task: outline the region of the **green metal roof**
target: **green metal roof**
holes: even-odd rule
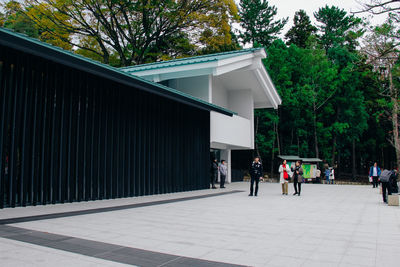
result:
[[[183,103],[203,109],[215,111],[230,116],[237,114],[229,110],[210,103],[169,87],[156,83],[141,78],[127,73],[118,68],[113,67],[93,60],[63,49],[30,37],[24,34],[18,33],[6,28],[0,27],[0,45],[8,46],[18,50],[42,57],[55,62],[59,63],[106,78],[152,93]]]
[[[194,64],[211,62],[229,58],[234,57],[239,55],[243,55],[251,53],[264,49],[265,48],[251,48],[249,49],[245,49],[226,52],[199,56],[183,58],[165,61],[163,61],[126,67],[120,68],[122,70],[126,72],[135,72],[148,70],[180,66]]]
[[[289,155],[278,155],[278,157],[284,160],[293,161],[301,160],[301,158],[297,156]]]
[[[278,155],[278,158],[284,159],[290,161],[295,161],[300,160],[300,161],[312,163],[313,162],[322,162],[322,160],[318,158],[302,158],[298,156],[288,155]]]
[[[316,162],[322,162],[322,160],[318,158],[302,158],[302,161],[305,162],[311,162],[309,163]]]

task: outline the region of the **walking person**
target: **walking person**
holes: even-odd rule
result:
[[[390,179],[392,175],[392,171],[386,169],[382,171],[381,175],[380,173],[379,181],[381,182],[382,188],[382,192],[383,202],[387,203],[387,195],[391,195],[390,184]]]
[[[288,165],[286,160],[283,160],[282,164],[279,167],[280,179],[280,183],[282,186],[282,195],[288,195],[288,184],[290,177],[290,169]]]
[[[218,172],[218,168],[217,159],[213,159],[212,163],[211,161],[210,172],[210,177],[211,181],[212,189],[216,189],[215,184],[216,178],[217,180]]]
[[[220,179],[220,188],[225,188],[225,182],[227,174],[227,169],[226,162],[225,160],[221,160],[221,164],[219,165]]]
[[[377,162],[375,162],[373,166],[370,169],[369,176],[373,178],[372,179],[373,188],[377,188],[378,186],[378,179],[381,174],[381,170],[378,166]]]
[[[251,165],[250,170],[251,179],[250,192],[249,196],[253,196],[253,191],[254,183],[256,184],[254,194],[254,196],[257,196],[258,192],[258,187],[260,178],[262,178],[263,168],[259,157],[255,157],[254,160]]]
[[[300,196],[301,192],[301,184],[303,180],[303,169],[300,161],[297,161],[295,166],[296,167],[292,168],[293,175],[294,189],[295,191],[293,195],[296,195]]]
[[[334,172],[334,168],[332,166],[330,169],[329,180],[329,184],[334,184],[335,176]]]

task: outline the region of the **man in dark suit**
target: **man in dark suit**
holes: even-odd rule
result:
[[[262,178],[263,171],[261,162],[259,157],[255,157],[254,160],[251,165],[250,169],[251,183],[250,188],[250,192],[249,196],[253,196],[253,190],[254,182],[256,185],[254,193],[254,196],[257,196],[258,192],[258,187],[260,178]]]

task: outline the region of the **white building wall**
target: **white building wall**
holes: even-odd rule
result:
[[[168,82],[168,86],[175,89],[193,96],[208,102],[210,102],[209,78],[209,75],[202,75],[204,76],[200,76],[185,78],[175,79],[171,80]]]
[[[250,148],[253,149],[254,147],[254,100],[252,92],[249,88],[246,90],[233,90],[229,91],[228,96],[228,109],[238,113],[238,115],[247,119],[250,121],[250,141],[251,145]]]
[[[228,92],[226,89],[218,79],[212,79],[212,98],[211,102],[216,105],[226,108],[229,108],[228,101]]]
[[[217,143],[231,145],[245,149],[252,146],[251,141],[251,123],[248,119],[235,115],[231,117],[215,112],[211,112],[210,117],[210,140],[212,144]],[[215,146],[211,146],[214,148],[219,148],[221,147]]]
[[[231,90],[228,94],[228,108],[233,111],[237,113],[238,113],[238,115],[245,118],[250,119],[252,118],[253,110],[253,102],[254,102],[251,90]]]

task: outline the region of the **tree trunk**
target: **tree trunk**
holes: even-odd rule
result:
[[[313,116],[314,124],[314,136],[315,152],[315,157],[318,158],[319,158],[319,154],[318,141],[317,130],[316,111],[316,107],[315,100],[313,104],[314,112]]]
[[[389,68],[389,77],[390,87],[392,107],[392,115],[393,135],[393,144],[395,148],[396,156],[396,163],[398,169],[400,165],[400,150],[399,129],[398,114],[399,110],[398,95],[396,88],[394,87],[392,74],[392,70],[393,69]]]
[[[274,171],[274,158],[275,142],[275,136],[273,139],[273,144],[271,154],[272,154],[271,161],[271,178],[272,178]],[[277,134],[275,133],[276,123],[274,123],[274,135]]]
[[[334,166],[335,162],[336,147],[337,137],[337,133],[335,132],[333,132],[333,136],[332,151],[331,166]],[[337,122],[339,118],[340,108],[341,107],[337,107],[336,114],[336,119],[335,121]]]
[[[281,146],[279,136],[279,123],[280,122],[276,123],[276,137],[278,150],[278,154],[281,155]],[[277,111],[278,119],[279,117],[279,112]]]
[[[300,156],[300,144],[299,135],[297,132],[297,145],[298,151],[297,155]]]
[[[336,137],[337,139],[335,132],[334,134],[332,146],[332,153],[331,162],[331,166],[334,166],[335,162],[336,146]]]

